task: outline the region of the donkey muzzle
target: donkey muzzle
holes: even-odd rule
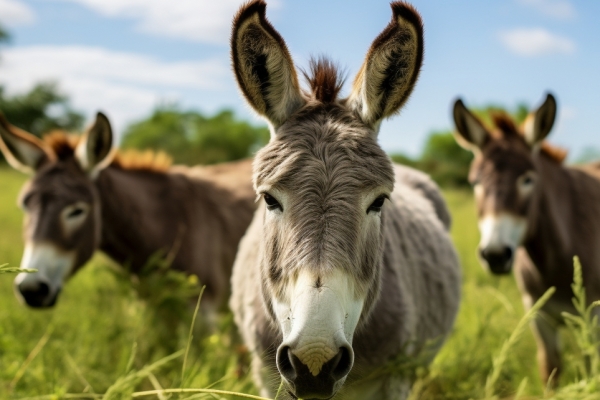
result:
[[[345,346],[340,348],[338,353],[332,358],[321,366],[320,372],[316,375],[294,354],[289,346],[281,346],[278,351],[277,356],[277,366],[281,375],[285,380],[289,387],[288,389],[294,397],[305,399],[328,399],[334,396],[345,380],[353,365],[353,352],[351,348]]]
[[[16,296],[28,306],[34,308],[42,308],[53,307],[56,303],[60,290],[60,289],[52,291],[48,283],[41,281],[23,281],[19,283],[15,282],[15,290]]]
[[[508,246],[502,246],[504,247],[489,249],[491,248],[484,248],[479,250],[479,255],[486,264],[491,272],[496,275],[500,275],[509,274],[512,270],[513,259],[514,251]]]

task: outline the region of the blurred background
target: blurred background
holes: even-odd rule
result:
[[[428,172],[443,188],[455,221],[452,233],[463,267],[463,302],[454,333],[428,372],[419,370],[416,391],[422,399],[483,399],[493,360],[524,315],[520,295],[512,277],[498,278],[483,271],[476,257],[478,234],[473,199],[466,180],[471,154],[455,145],[450,109],[458,95],[485,120],[489,111],[506,111],[520,121],[551,91],[559,99],[558,119],[549,140],[569,150],[569,163],[580,163],[600,158],[600,79],[596,78],[600,68],[600,2],[579,0],[413,0],[425,23],[425,61],[417,88],[401,114],[383,123],[379,139],[393,159]],[[242,0],[0,0],[0,109],[12,123],[37,135],[57,127],[80,132],[98,110],[104,111],[112,121],[121,147],[164,150],[179,164],[208,164],[248,157],[269,139],[266,125],[250,111],[239,94],[231,72],[228,45],[231,20]],[[231,315],[224,316],[213,333],[194,342],[185,374],[179,360],[161,358],[186,345],[191,317],[188,306],[190,293],[198,293],[198,282],[181,275],[133,278],[100,255],[67,284],[55,309],[35,313],[18,304],[12,292],[12,276],[0,274],[0,399],[67,393],[113,393],[116,399],[128,399],[134,390],[162,387],[204,387],[218,383],[219,388],[257,393],[247,373],[248,357],[237,345]],[[387,0],[268,0],[268,16],[287,42],[298,68],[306,67],[311,56],[330,55],[347,73],[346,93],[372,41],[391,19]],[[538,399],[548,391],[537,375],[534,339],[528,330],[507,352],[495,388],[498,398],[511,399],[518,390]],[[0,164],[0,264],[19,265],[22,252],[21,228],[22,214],[14,203],[26,177]],[[577,381],[583,358],[567,335],[565,383]],[[166,326],[160,314],[181,315],[180,325]],[[143,369],[157,359],[161,365]]]
[[[79,130],[97,109],[107,112],[124,147],[162,147],[181,163],[211,163],[250,155],[267,137],[263,122],[252,113],[239,96],[230,68],[228,43],[232,16],[242,1],[151,0],[0,0],[0,23],[3,31],[0,52],[0,107],[11,121],[38,134],[54,125]],[[569,0],[510,0],[479,2],[463,1],[413,1],[425,21],[427,54],[417,89],[402,113],[383,124],[379,141],[387,152],[433,173],[438,181],[456,183],[464,172],[461,168],[453,179],[444,176],[452,172],[437,172],[434,161],[469,160],[469,156],[461,153],[446,134],[451,130],[450,105],[459,96],[477,110],[504,109],[521,117],[551,90],[559,100],[558,120],[550,141],[568,148],[570,162],[588,161],[600,156],[600,140],[596,132],[600,99],[600,80],[594,78],[600,69],[600,27],[596,18],[600,13],[600,3]],[[306,0],[301,2],[270,0],[267,14],[288,43],[298,68],[306,67],[311,56],[328,54],[343,68],[351,82],[371,42],[391,18],[387,1]],[[440,145],[450,153],[440,158]]]

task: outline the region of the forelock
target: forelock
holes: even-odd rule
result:
[[[310,88],[309,97],[319,102],[326,104],[332,103],[336,101],[339,93],[344,83],[344,78],[338,67],[330,60],[324,57],[309,60],[309,71],[302,71],[304,76],[308,83]]]

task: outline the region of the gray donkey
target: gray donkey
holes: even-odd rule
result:
[[[377,134],[381,121],[397,112],[407,100],[418,77],[423,55],[423,30],[420,16],[408,3],[392,2],[393,20],[372,44],[348,99],[338,99],[342,83],[336,68],[326,59],[311,62],[311,71],[305,74],[311,90],[301,91],[296,72],[284,40],[265,18],[265,1],[257,0],[244,5],[234,19],[231,43],[233,64],[239,86],[250,105],[271,124],[271,142],[257,154],[254,163],[254,188],[263,201],[240,245],[233,272],[231,307],[244,340],[252,353],[254,378],[263,395],[274,397],[282,379],[284,397],[311,399],[404,399],[410,393],[411,375],[384,371],[387,363],[407,357],[409,361],[430,363],[452,328],[460,300],[460,267],[448,233],[449,214],[437,187],[423,174],[405,167],[395,166],[377,143]],[[384,374],[370,374],[380,366]]]

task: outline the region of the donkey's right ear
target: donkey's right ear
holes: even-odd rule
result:
[[[479,151],[490,138],[490,134],[483,125],[464,105],[461,99],[457,99],[454,105],[453,112],[453,116],[457,131],[455,137],[459,145],[468,150],[475,151]]]
[[[231,40],[231,53],[234,70],[238,84],[246,99],[258,114],[265,117],[276,128],[282,125],[288,117],[305,103],[301,93],[295,68],[291,56],[283,39],[266,18],[266,3],[262,0],[254,0],[241,7],[234,19]]]
[[[0,150],[10,165],[14,168],[22,172],[30,174],[34,172],[45,163],[56,159],[54,152],[41,140],[35,136],[8,123],[8,122],[0,112]]]

